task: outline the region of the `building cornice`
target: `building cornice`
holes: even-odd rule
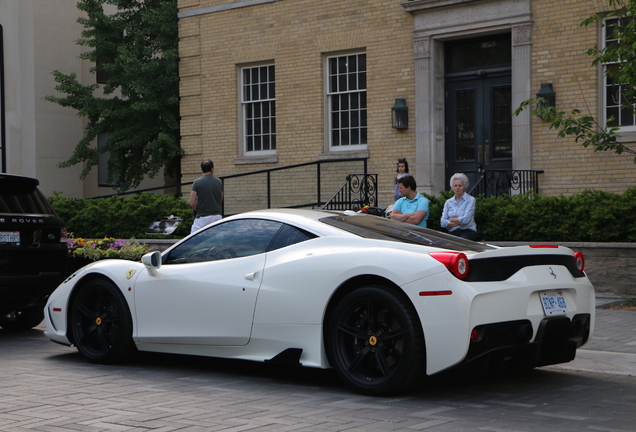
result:
[[[193,9],[179,12],[177,17],[180,19],[190,17],[215,13],[239,8],[248,7],[262,4],[280,1],[281,0],[238,0],[215,6],[213,6]]]
[[[400,4],[408,12],[412,12],[422,10],[444,7],[450,6],[454,6],[459,4],[476,2],[481,0],[410,0]]]

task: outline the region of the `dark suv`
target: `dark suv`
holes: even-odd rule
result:
[[[68,251],[66,241],[66,230],[63,222],[37,187],[39,183],[38,179],[9,175],[0,173],[0,326],[7,330],[22,330],[29,329],[39,324],[43,319],[43,308],[47,298],[62,280],[65,275]]]

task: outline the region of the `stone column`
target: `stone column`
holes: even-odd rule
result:
[[[530,23],[512,27],[512,111],[516,109],[522,101],[526,100],[532,96],[531,63],[532,48],[531,41],[531,32],[532,28]],[[531,110],[527,108],[517,116],[513,116],[512,125],[513,155],[513,169],[532,170]]]
[[[415,87],[416,159],[415,163],[416,180],[418,187],[418,191],[436,195],[443,188],[444,168],[444,140],[443,127],[444,123],[443,112],[444,91],[443,84],[443,45],[429,37],[414,39]]]

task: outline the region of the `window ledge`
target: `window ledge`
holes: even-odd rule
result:
[[[617,142],[620,143],[627,143],[636,142],[636,131],[626,131],[624,132],[618,132],[616,136],[617,138]]]
[[[265,156],[244,156],[238,157],[234,159],[234,165],[253,164],[278,163],[278,155],[267,155]]]
[[[344,151],[336,151],[328,153],[323,153],[319,155],[319,160],[328,160],[348,158],[369,158],[370,156],[368,150],[352,150]]]

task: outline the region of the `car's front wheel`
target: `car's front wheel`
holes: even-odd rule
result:
[[[74,342],[79,352],[91,361],[99,363],[114,363],[124,359],[134,352],[134,343],[132,339],[132,319],[127,303],[118,288],[108,281],[100,279],[96,279],[89,282],[80,288],[72,303],[70,321],[70,328]]]
[[[403,296],[384,287],[378,286],[367,286],[353,291],[344,297],[335,308],[328,322],[326,336],[326,346],[331,364],[341,378],[358,392],[371,395],[387,395],[405,391],[419,383],[425,374],[425,345],[423,333],[419,319],[411,303]]]

